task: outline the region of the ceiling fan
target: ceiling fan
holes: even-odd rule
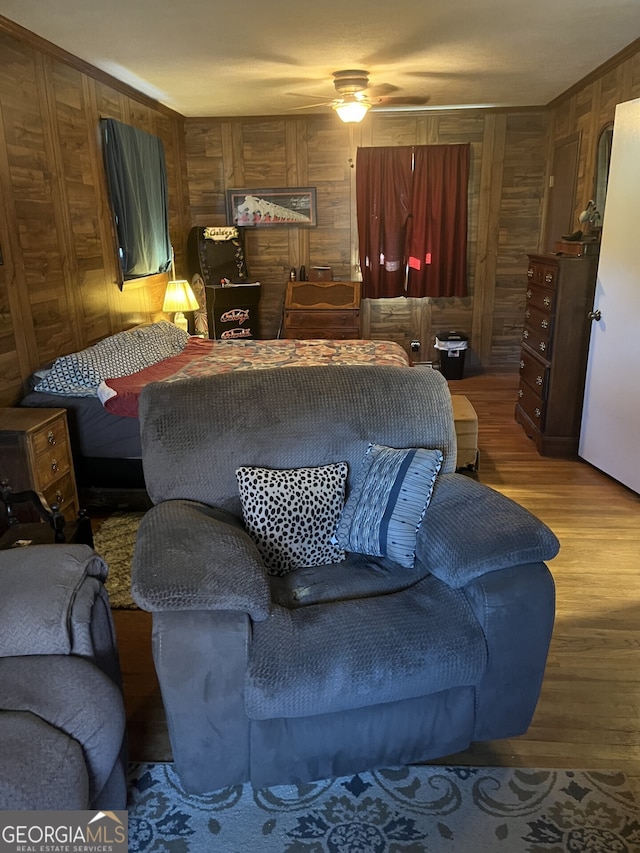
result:
[[[398,91],[398,87],[389,84],[369,85],[369,72],[364,70],[344,70],[333,73],[333,81],[338,97],[330,101],[311,104],[294,109],[307,109],[322,106],[330,106],[344,122],[359,122],[364,118],[369,109],[377,107],[402,106],[424,106],[429,100],[429,96],[394,96],[390,93]]]

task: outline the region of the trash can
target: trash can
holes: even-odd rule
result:
[[[463,379],[465,355],[468,345],[468,335],[459,331],[445,331],[437,334],[435,344],[435,348],[440,351],[440,371],[446,379]]]

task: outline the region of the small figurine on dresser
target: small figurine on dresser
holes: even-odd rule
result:
[[[561,236],[563,241],[572,242],[584,242],[597,239],[600,226],[600,215],[596,208],[594,200],[589,200],[586,208],[580,215],[578,219],[579,223],[579,229],[570,234]]]

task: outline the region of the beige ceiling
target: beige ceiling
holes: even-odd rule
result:
[[[369,71],[371,83],[397,86],[396,95],[429,95],[429,107],[472,105],[544,105],[640,36],[640,0],[391,0],[387,5],[375,0],[216,0],[0,0],[1,14],[187,116],[280,115],[308,103],[329,100],[335,95],[331,73],[339,69],[362,68]]]

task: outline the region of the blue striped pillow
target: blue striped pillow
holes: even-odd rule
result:
[[[424,517],[443,458],[442,451],[419,448],[397,449],[370,443],[355,484],[342,512],[335,534],[335,543],[345,550],[357,553],[387,557],[405,567],[412,568],[414,564],[417,531]]]

